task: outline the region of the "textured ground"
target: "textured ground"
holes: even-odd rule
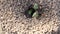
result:
[[[0,0],[0,34],[59,34],[60,28],[60,17],[59,19],[60,15],[60,0]],[[26,18],[24,14],[20,12],[23,12],[27,9],[30,4],[35,3],[35,2],[39,4],[40,6],[40,4],[44,5],[42,6],[46,8],[43,9],[48,10],[43,13],[47,15],[44,16],[41,16],[40,19],[36,19],[34,18],[30,19]]]

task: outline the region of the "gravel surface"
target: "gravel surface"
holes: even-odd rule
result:
[[[60,31],[59,33],[60,29],[60,0],[0,0],[0,34],[60,34]],[[43,14],[44,14],[46,15],[42,15],[39,19],[33,18],[26,18],[26,17],[23,12],[25,12],[31,4],[35,4],[33,3],[38,3],[40,7],[41,4],[43,8],[44,6],[43,10],[44,8]],[[39,11],[40,11],[40,10],[39,9]]]

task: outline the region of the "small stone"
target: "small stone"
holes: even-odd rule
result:
[[[41,21],[40,23],[42,23]]]
[[[3,19],[3,17],[0,18]]]

